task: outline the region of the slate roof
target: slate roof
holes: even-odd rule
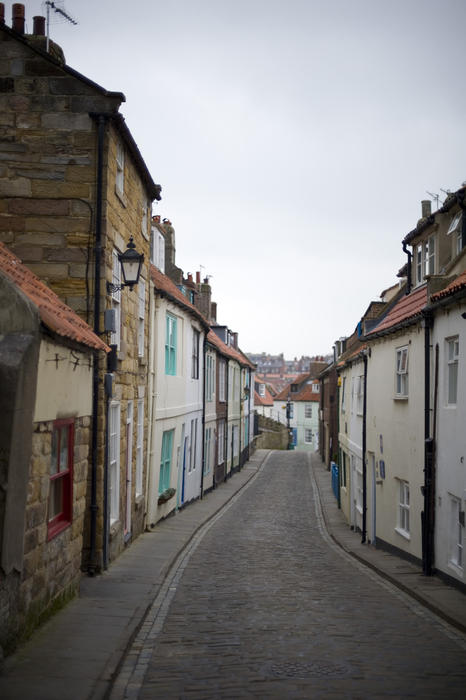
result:
[[[455,294],[461,290],[466,289],[466,271],[464,271],[444,289],[436,293],[431,296],[431,301],[434,302],[446,297],[451,296]]]
[[[413,322],[421,316],[422,309],[426,306],[427,300],[427,284],[415,289],[409,294],[402,297],[393,307],[390,311],[370,332],[366,334],[367,338],[396,329],[396,327],[405,325]]]
[[[92,348],[109,352],[110,348],[95,334],[88,324],[84,321],[69,307],[63,302],[59,298],[53,291],[22,263],[20,259],[8,250],[4,244],[0,242],[0,269],[28,298],[37,308],[43,324],[57,335],[74,341]]]

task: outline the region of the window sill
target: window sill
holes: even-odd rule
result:
[[[408,401],[408,395],[395,395],[393,398],[394,401],[397,401],[404,402]]]
[[[53,539],[66,529],[71,525],[71,520],[62,520],[48,525],[47,541],[51,541]]]
[[[411,539],[410,534],[409,532],[398,527],[396,527],[394,531],[405,539],[409,541]]]

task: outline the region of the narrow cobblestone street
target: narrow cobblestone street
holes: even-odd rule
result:
[[[435,616],[342,552],[325,533],[315,493],[309,455],[297,452],[273,452],[249,487],[216,519],[171,580],[160,603],[155,622],[147,628],[127,658],[137,655],[138,664],[126,689],[126,697],[159,698],[375,698],[383,697],[463,698],[466,679],[466,647],[464,636],[452,630]],[[112,697],[119,697],[116,684]]]

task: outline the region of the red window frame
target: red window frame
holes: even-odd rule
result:
[[[60,419],[53,422],[52,445],[56,434],[56,465],[52,464],[53,455],[51,453],[49,503],[48,532],[48,540],[52,539],[71,524],[72,520],[73,488],[73,468],[74,446],[74,419]],[[50,512],[52,508],[52,503],[53,493],[56,488],[61,488],[61,507],[59,512],[50,517]],[[67,438],[67,463],[64,469],[61,460],[62,455],[61,444],[64,431],[66,428]],[[51,472],[54,467],[55,469],[54,473]]]

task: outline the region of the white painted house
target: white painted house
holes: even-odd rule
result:
[[[151,303],[150,312],[151,334],[149,384],[150,453],[148,475],[147,522],[150,527],[173,510],[201,496],[203,437],[203,392],[204,388],[203,345],[208,326],[200,313],[177,286],[153,265],[151,271]]]

